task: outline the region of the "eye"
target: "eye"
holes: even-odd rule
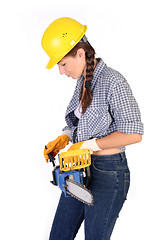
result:
[[[65,63],[63,64],[61,65],[64,66],[67,64]]]

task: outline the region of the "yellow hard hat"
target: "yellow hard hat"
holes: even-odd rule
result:
[[[44,33],[43,37],[42,38],[42,46],[45,51],[49,55],[50,59],[48,63],[47,68],[49,69],[51,68],[61,60],[83,37],[84,36],[88,26],[84,25],[84,26],[80,24],[80,23],[73,19],[68,17],[64,17],[56,20],[52,23],[49,26]]]

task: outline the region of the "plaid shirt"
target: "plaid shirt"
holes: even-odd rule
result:
[[[143,124],[141,121],[141,116],[139,108],[137,103],[132,93],[131,89],[129,85],[123,76],[118,72],[106,66],[102,59],[99,59],[99,63],[94,71],[93,78],[91,82],[91,89],[93,98],[91,103],[84,114],[82,114],[79,122],[74,114],[74,110],[78,107],[80,100],[80,93],[82,88],[84,77],[80,76],[77,80],[77,84],[72,98],[68,106],[66,111],[65,118],[67,125],[63,130],[69,129],[71,132],[71,140],[73,143],[83,141],[94,138],[101,138],[110,134],[116,131],[118,131],[129,134],[137,133],[139,134],[143,134]],[[121,147],[120,149],[124,150],[126,147]]]

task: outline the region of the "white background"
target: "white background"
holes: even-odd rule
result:
[[[160,165],[159,142],[159,87],[160,41],[159,24],[160,20],[158,0],[138,0],[130,1],[126,0],[84,1],[62,0],[58,1],[50,0],[34,0],[22,1],[18,0],[4,2],[0,9],[0,95],[1,113],[0,122],[1,151],[0,186],[0,239],[7,240],[11,239],[22,240],[47,240],[60,194],[60,190],[50,184],[52,166],[46,163],[43,157],[43,146],[58,136],[65,125],[64,114],[73,92],[76,80],[59,75],[57,66],[50,70],[45,68],[49,59],[41,46],[41,38],[48,25],[57,18],[66,16],[71,17],[88,26],[87,36],[97,53],[97,57],[102,57],[107,65],[121,72],[128,81],[139,104],[145,129],[145,134],[142,142],[128,147],[126,151],[131,172],[131,187],[126,202],[118,220],[112,236],[112,240],[141,240],[160,239],[159,226],[159,169]],[[76,239],[83,240],[83,226],[79,232]]]

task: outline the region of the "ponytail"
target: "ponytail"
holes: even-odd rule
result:
[[[82,110],[82,114],[85,113],[86,110],[91,103],[92,99],[92,93],[90,88],[91,84],[91,81],[93,77],[94,67],[95,50],[93,48],[88,41],[84,42],[80,42],[66,55],[70,55],[75,56],[77,52],[78,49],[80,48],[84,49],[85,53],[86,61],[86,74],[85,89],[86,87],[84,94],[82,98],[83,89],[82,88],[81,94],[81,98]]]

